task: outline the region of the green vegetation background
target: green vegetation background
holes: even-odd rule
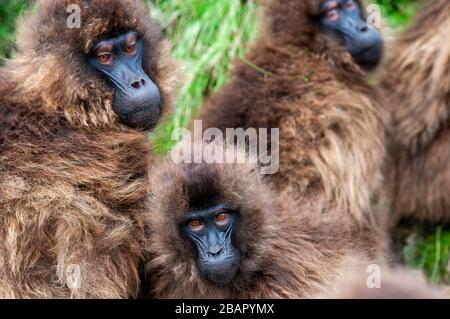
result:
[[[256,22],[257,18],[257,6],[253,0],[146,0],[152,8],[153,14],[167,35],[174,42],[173,53],[174,57],[182,61],[184,66],[184,77],[174,113],[151,137],[161,154],[168,152],[173,144],[171,133],[175,127],[184,127],[199,109],[205,96],[218,90],[225,82],[233,59],[242,57],[249,43],[257,34]],[[450,243],[450,232],[438,226],[406,226],[406,235],[402,237],[404,244],[400,249],[403,260],[412,267],[424,269],[432,282],[441,282],[450,283],[449,251]],[[10,57],[14,51],[14,34],[16,19],[27,7],[28,0],[0,0],[0,57]],[[421,5],[420,0],[375,0],[382,8],[383,15],[390,26],[395,29],[404,27]]]

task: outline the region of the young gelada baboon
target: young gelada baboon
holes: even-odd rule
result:
[[[390,174],[393,198],[393,207],[398,219],[404,217],[414,217],[435,222],[450,222],[450,132],[449,128],[450,118],[450,44],[448,40],[450,27],[450,2],[446,0],[436,0],[431,2],[418,16],[414,24],[399,36],[393,49],[383,68],[381,85],[389,101],[388,105],[393,118],[393,125],[390,138],[393,167]]]
[[[383,180],[382,167],[385,160],[384,133],[386,114],[379,102],[376,92],[364,81],[368,70],[372,70],[381,60],[383,49],[383,41],[378,31],[368,26],[365,20],[365,8],[359,0],[265,0],[263,33],[245,59],[236,63],[230,83],[208,103],[201,116],[204,128],[216,127],[224,130],[228,128],[279,128],[280,145],[280,170],[273,178],[278,190],[286,191],[296,198],[308,198],[312,201],[327,199],[330,206],[335,206],[360,223],[371,223],[376,219],[371,206],[381,198]]]
[[[255,166],[250,164],[174,164],[170,159],[152,173],[150,209],[146,219],[146,225],[150,231],[147,246],[147,276],[151,289],[149,296],[157,298],[307,298],[323,291],[348,267],[377,261],[379,252],[373,247],[379,247],[380,243],[371,242],[366,239],[379,237],[366,234],[375,232],[372,228],[357,230],[335,216],[318,218],[316,211],[320,209],[320,204],[298,203],[294,209],[291,199],[275,194],[263,179]]]
[[[39,0],[36,13],[25,19],[18,35],[18,54],[0,70],[0,210],[0,296],[15,298],[73,297],[77,298],[134,297],[139,289],[139,267],[144,229],[140,214],[146,207],[148,171],[152,158],[145,131],[152,128],[167,107],[171,64],[167,59],[167,47],[149,16],[148,10],[140,1],[116,0]]]

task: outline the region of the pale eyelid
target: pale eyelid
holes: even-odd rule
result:
[[[133,34],[134,35],[129,36],[125,41],[125,47],[132,45],[135,45],[137,42],[138,41],[138,37],[137,36]]]
[[[190,226],[191,231],[194,233],[200,233],[204,228],[204,227],[202,224],[201,226],[195,227]]]
[[[228,220],[222,221],[221,222],[217,221],[216,220],[216,225],[220,227],[223,227],[228,225],[229,223],[229,221]]]
[[[108,55],[113,56],[112,52],[108,51],[100,51],[102,52],[98,52],[97,55],[99,57],[104,55]]]
[[[127,42],[124,44],[124,48],[126,48],[130,46],[136,46],[137,42],[138,41],[129,41],[131,42]]]
[[[344,5],[345,8],[349,10],[353,10],[356,6],[354,2],[352,1],[347,1]]]
[[[335,9],[327,11],[326,16],[326,18],[332,21],[334,21],[338,19],[339,17],[339,12]]]
[[[331,2],[326,5],[326,10],[330,10],[337,9],[339,6],[338,2]]]
[[[104,44],[100,44],[95,48],[95,52],[98,53],[108,52],[112,52],[114,48],[114,46],[110,44],[108,44],[102,43]]]

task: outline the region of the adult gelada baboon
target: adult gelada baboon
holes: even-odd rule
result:
[[[236,63],[230,83],[208,103],[201,115],[204,128],[216,127],[224,130],[228,128],[280,128],[280,171],[272,177],[278,190],[286,191],[297,199],[306,198],[312,201],[327,200],[329,209],[335,207],[360,223],[371,223],[377,219],[371,207],[382,199],[383,179],[382,166],[385,161],[384,132],[387,116],[374,89],[366,85],[365,78],[368,70],[372,70],[381,60],[383,49],[383,41],[378,31],[368,26],[365,20],[365,9],[361,1],[347,0],[266,0],[264,6],[264,21],[261,36],[244,60]]]
[[[449,128],[450,118],[450,44],[448,40],[450,27],[450,2],[446,0],[431,1],[424,10],[420,13],[411,27],[399,35],[389,57],[384,65],[381,85],[389,101],[388,106],[392,114],[393,124],[390,140],[393,165],[390,175],[390,183],[392,187],[393,206],[397,219],[404,217],[412,217],[435,222],[450,222],[450,132]]]
[[[124,0],[39,0],[36,13],[26,18],[20,28],[17,55],[0,70],[0,216],[0,296],[16,298],[79,297],[135,297],[139,288],[139,268],[144,230],[140,215],[146,206],[147,176],[152,157],[145,131],[152,128],[168,105],[170,86],[170,69],[174,66],[168,59],[167,45],[149,16],[148,10],[140,1]],[[68,5],[76,5],[80,14],[80,27],[68,28]]]
[[[262,178],[256,167],[250,164],[174,164],[170,159],[152,172],[150,210],[145,219],[149,232],[147,247],[147,276],[151,289],[148,296],[159,298],[307,298],[324,291],[344,270],[351,266],[364,264],[369,261],[374,262],[378,259],[380,243],[371,242],[366,238],[379,238],[371,227],[358,230],[336,216],[319,217],[320,203],[302,202],[293,207],[290,198],[276,195]]]

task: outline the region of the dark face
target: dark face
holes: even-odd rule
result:
[[[143,43],[134,32],[130,32],[115,38],[101,41],[95,46],[94,51],[89,59],[91,65],[105,76],[114,89],[114,109],[123,123],[131,127],[141,129],[149,129],[155,126],[159,118],[160,114],[161,98],[159,90],[155,84],[143,70],[142,63],[144,47]]]
[[[352,55],[355,61],[360,65],[367,68],[372,68],[377,66],[381,60],[383,53],[383,41],[379,31],[368,25],[367,21],[364,20],[361,6],[358,1],[352,0],[325,0],[322,9],[322,16],[320,21],[325,30],[334,36],[336,36],[343,40],[347,49]]]
[[[227,209],[223,204],[215,207],[186,214],[186,217],[182,226],[183,229],[194,245],[198,253],[197,264],[201,274],[207,279],[213,283],[219,285],[225,285],[232,281],[238,271],[240,259],[240,253],[234,246],[232,242],[233,232],[235,231],[237,222],[239,217],[235,211]]]

